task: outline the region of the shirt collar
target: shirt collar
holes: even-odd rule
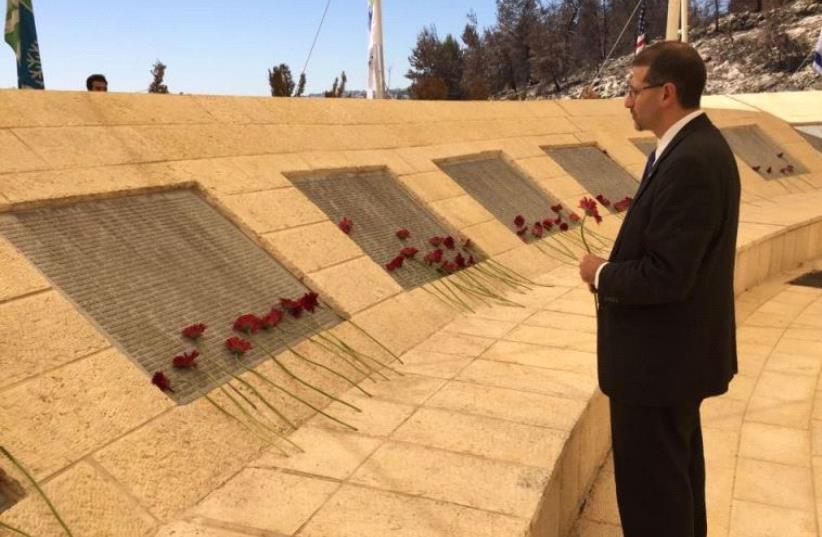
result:
[[[693,112],[685,116],[675,123],[665,132],[661,138],[657,140],[657,144],[655,152],[655,157],[657,161],[665,149],[684,126],[697,117],[705,113],[701,109]]]

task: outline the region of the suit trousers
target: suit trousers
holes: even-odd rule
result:
[[[624,537],[707,537],[705,495],[705,468],[700,417],[700,401],[668,407],[653,407],[628,404],[610,399],[612,438],[617,499]]]

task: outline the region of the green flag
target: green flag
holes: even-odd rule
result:
[[[14,50],[16,57],[18,76],[18,88],[44,89],[44,81],[33,11],[32,0],[7,0],[7,6],[5,24],[5,40]]]

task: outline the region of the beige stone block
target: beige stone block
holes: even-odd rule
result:
[[[137,370],[127,358],[114,349],[109,349],[17,385],[0,393],[0,405],[4,410],[0,420],[0,427],[5,431],[4,442],[9,449],[24,456],[30,469],[37,475],[44,477],[69,465],[174,406],[173,402],[155,388],[143,372]]]
[[[109,477],[96,466],[85,461],[81,461],[45,484],[44,491],[55,506],[66,524],[75,536],[140,537],[152,535],[156,527],[155,519],[127,493],[120,484],[111,481]],[[66,535],[44,502],[34,490],[28,490],[28,497],[0,516],[0,521],[18,528],[38,537],[60,537]],[[3,535],[13,535],[4,530]]]
[[[408,373],[446,379],[452,379],[474,359],[471,357],[465,357],[457,355],[440,353],[431,351],[423,351],[414,349],[402,355],[403,365],[398,366],[397,369],[404,373]]]
[[[445,305],[422,289],[417,289],[399,294],[390,299],[375,305],[356,315],[354,319],[356,323],[396,354],[401,354],[422,342],[454,318],[456,313],[454,309]]]
[[[732,431],[709,428],[704,428],[703,432],[704,452],[709,476],[713,469],[719,468],[729,470],[735,470],[737,461],[740,433],[737,431]]]
[[[519,323],[532,316],[536,313],[536,309],[527,307],[521,308],[516,308],[507,306],[495,305],[490,306],[485,306],[477,309],[472,317],[504,321],[510,321]]]
[[[562,193],[553,193],[558,196],[564,194],[561,187],[565,186],[569,189],[574,189],[575,192],[582,187],[568,176],[563,168],[552,159],[545,154],[543,149],[543,154],[535,157],[516,159],[513,163],[521,172],[544,185],[549,185],[551,191],[556,190]],[[562,178],[570,179],[571,183],[563,183]],[[551,179],[557,179],[555,182]]]
[[[258,234],[276,231],[302,225],[320,222],[327,220],[327,216],[303,194],[295,188],[283,188],[261,192],[223,196],[219,198],[225,205],[227,209],[233,212],[237,217]]]
[[[733,500],[732,515],[729,537],[768,537],[780,535],[790,535],[798,537],[812,537],[817,535],[815,521],[813,512],[778,507],[759,503]]]
[[[413,415],[396,431],[392,434],[392,439],[444,450],[553,470],[568,438],[568,433],[559,431],[515,423],[509,421],[427,408],[422,408]]]
[[[0,130],[0,173],[20,172],[25,171],[42,169],[46,169],[50,167],[45,160],[24,144],[12,131],[6,130]]]
[[[701,419],[703,427],[719,429],[731,431],[739,431],[741,428],[746,405],[745,401],[737,401],[723,397],[714,397],[705,399],[701,407]]]
[[[782,336],[784,332],[783,328],[762,326],[750,326],[746,324],[737,328],[737,341],[740,343],[749,343],[762,345],[771,348],[777,343]],[[764,347],[763,349],[766,353],[768,352]]]
[[[352,163],[348,160],[345,154],[341,151],[308,151],[299,153],[300,159],[307,163],[310,170],[347,170],[353,167]]]
[[[592,353],[596,353],[597,347],[596,334],[588,332],[583,332],[567,329],[565,330],[546,327],[526,326],[519,326],[506,335],[505,339],[511,341],[528,343],[550,347],[554,347],[562,349],[568,349]]]
[[[812,375],[815,379],[822,367],[822,356],[809,356],[775,351],[769,358],[765,367],[765,371],[793,375]]]
[[[711,468],[707,469],[708,476],[706,484],[706,496],[708,527],[709,535],[726,536],[729,530],[733,497],[734,477],[734,468]]]
[[[731,381],[729,385],[728,390],[723,396],[724,397],[740,401],[748,401],[752,395],[756,382],[756,377],[738,374]]]
[[[447,354],[454,354],[475,357],[481,355],[495,340],[491,338],[464,334],[457,334],[445,331],[440,331],[429,338],[417,347],[417,350],[426,351],[432,351]]]
[[[426,402],[426,406],[445,409],[463,413],[502,419],[533,426],[546,427],[564,431],[571,431],[580,419],[587,405],[587,400],[577,400],[531,392],[495,387],[464,382],[451,382]]]
[[[589,316],[581,315],[557,315],[556,313],[548,311],[540,311],[535,314],[523,322],[524,325],[561,329],[567,329],[579,332],[596,333],[597,328],[596,319]]]
[[[290,439],[303,448],[305,452],[285,456],[274,450],[269,450],[250,465],[256,468],[278,468],[295,472],[340,480],[345,480],[381,444],[380,440],[347,432],[303,426],[291,435]]]
[[[781,398],[759,396],[755,394],[750,400],[745,416],[745,421],[757,422],[798,429],[808,429],[812,411],[812,400],[787,401]]]
[[[47,289],[50,285],[38,270],[10,243],[4,237],[0,236],[0,264],[3,268],[3,276],[0,280],[0,303],[20,296]]]
[[[480,151],[475,145],[469,142],[456,143],[441,145],[423,145],[421,144],[430,144],[432,141],[421,136],[425,134],[417,125],[413,126],[415,133],[421,137],[419,140],[409,140],[409,145],[421,145],[420,147],[401,147],[396,150],[403,160],[405,160],[415,171],[420,172],[438,171],[439,169],[434,161],[446,158],[475,154]]]
[[[144,137],[133,127],[107,127],[86,126],[82,127],[62,127],[19,129],[14,130],[15,135],[29,147],[36,148],[36,153],[52,167],[58,168],[88,167],[165,160],[169,155],[167,148],[149,137]]]
[[[792,339],[809,341],[822,342],[822,332],[813,328],[795,327],[789,327],[784,332],[784,337]]]
[[[564,447],[563,453],[559,462],[561,475],[552,477],[561,479],[560,488],[560,508],[559,531],[560,535],[566,535],[578,517],[580,504],[584,494],[581,490],[580,475],[581,454],[580,445],[580,429],[576,428],[571,434]]]
[[[264,234],[262,240],[276,255],[284,263],[290,266],[295,273],[300,274],[312,273],[331,266],[361,257],[365,255],[358,245],[341,231],[335,224],[326,221]]]
[[[370,436],[387,437],[414,412],[415,406],[387,401],[382,399],[370,398],[356,394],[352,391],[345,395],[345,399],[359,408],[360,413],[336,401],[325,408],[325,412],[343,421],[356,429],[359,433]],[[317,415],[306,423],[313,427],[349,431],[351,430],[321,415]],[[373,386],[367,383],[363,385],[367,388]]]
[[[552,347],[547,348],[542,345],[512,341],[498,341],[482,355],[482,359],[553,369],[568,371],[591,376],[596,376],[596,352],[584,352],[575,350]]]
[[[132,127],[137,134],[162,148],[168,160],[184,160],[234,156],[275,152],[279,151],[278,138],[283,139],[276,130],[260,125],[236,125],[224,124],[174,125],[149,125]]]
[[[797,466],[810,467],[810,435],[808,431],[757,423],[744,423],[742,428],[739,453],[740,457]]]
[[[580,519],[577,524],[572,533],[572,537],[622,537],[623,534],[620,526],[608,523],[591,521],[586,519]]]
[[[463,195],[438,201],[431,202],[430,206],[437,214],[454,227],[461,230],[469,226],[495,219],[489,212],[473,198],[467,195]]]
[[[0,91],[0,122],[0,126],[9,127],[98,124],[100,119],[95,117],[92,109],[89,105],[88,92],[38,92],[20,91],[15,88]]]
[[[497,387],[531,391],[551,395],[587,400],[596,388],[596,380],[587,375],[582,375],[572,372],[540,368],[483,360],[476,360],[460,373],[459,379]]]
[[[469,226],[461,229],[461,233],[468,238],[478,246],[480,250],[488,255],[495,257],[502,253],[522,246],[521,240],[500,222],[495,219],[478,224]]]
[[[399,176],[416,173],[414,169],[393,149],[367,149],[369,150],[349,151],[344,151],[343,154],[347,161],[356,168],[386,167],[390,173]]]
[[[388,401],[412,405],[418,405],[422,404],[445,385],[446,381],[440,378],[411,374],[404,374],[400,376],[393,375],[389,381],[382,381],[375,384],[370,383],[364,386],[373,397]]]
[[[69,303],[57,291],[50,291],[0,304],[0,364],[4,373],[0,386],[5,387],[109,347],[110,343]]]
[[[619,526],[621,524],[617,505],[614,473],[603,468],[599,473],[592,488],[586,507],[582,514],[582,519]]]
[[[291,534],[295,533],[330,496],[340,486],[336,483],[267,469],[246,468],[219,489],[213,492],[191,511],[192,515],[249,528]]]
[[[246,533],[238,533],[233,531],[206,526],[198,525],[182,521],[178,521],[159,528],[154,537],[247,537]]]
[[[438,201],[465,195],[465,191],[452,179],[441,170],[408,174],[399,177],[399,181],[407,187],[416,197],[425,202],[431,202]]]
[[[374,263],[370,258],[364,256],[332,266],[310,274],[305,278],[308,285],[319,292],[342,311],[348,314],[353,314],[371,306],[401,292],[402,288],[379,266]]]
[[[447,331],[469,335],[497,338],[501,338],[515,327],[517,323],[512,321],[486,319],[472,316],[461,316],[444,328]]]
[[[203,398],[189,405],[177,407],[97,452],[94,456],[106,470],[158,518],[168,520],[191,506],[234,475],[269,446],[232,420],[228,418]],[[239,412],[228,403],[223,401],[224,408],[233,413]]]
[[[441,501],[446,501],[489,511],[522,517],[530,517],[534,512],[550,476],[550,471],[405,444],[387,443],[377,450],[374,455],[359,468],[350,481],[354,483]],[[475,478],[480,475],[484,477],[480,481]]]
[[[395,537],[490,537],[526,534],[529,519],[508,516],[444,502],[345,485],[309,522],[300,533],[306,537],[382,537],[389,534]]]
[[[790,375],[765,371],[761,375],[754,392],[755,396],[767,397],[779,400],[792,402],[803,401],[811,401],[813,397],[813,393],[815,389],[816,379],[801,375]]]
[[[811,469],[807,467],[800,467],[754,460],[740,457],[737,467],[734,499],[751,501],[774,506],[812,511],[815,509]]]

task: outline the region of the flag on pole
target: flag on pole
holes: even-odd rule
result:
[[[368,58],[368,78],[367,99],[379,98],[383,98],[384,94],[384,77],[382,43],[382,28],[380,0],[368,0],[368,4],[369,8],[368,13],[369,37]]]
[[[813,54],[813,68],[822,76],[822,29],[818,38],[816,48]]]
[[[7,6],[5,24],[5,40],[15,52],[17,65],[19,88],[44,89],[44,82],[38,42],[37,38],[33,11],[32,0],[7,0]]]
[[[646,34],[646,0],[641,0],[640,9],[638,19],[637,33],[635,45],[635,54],[640,53],[645,48],[647,35]]]

